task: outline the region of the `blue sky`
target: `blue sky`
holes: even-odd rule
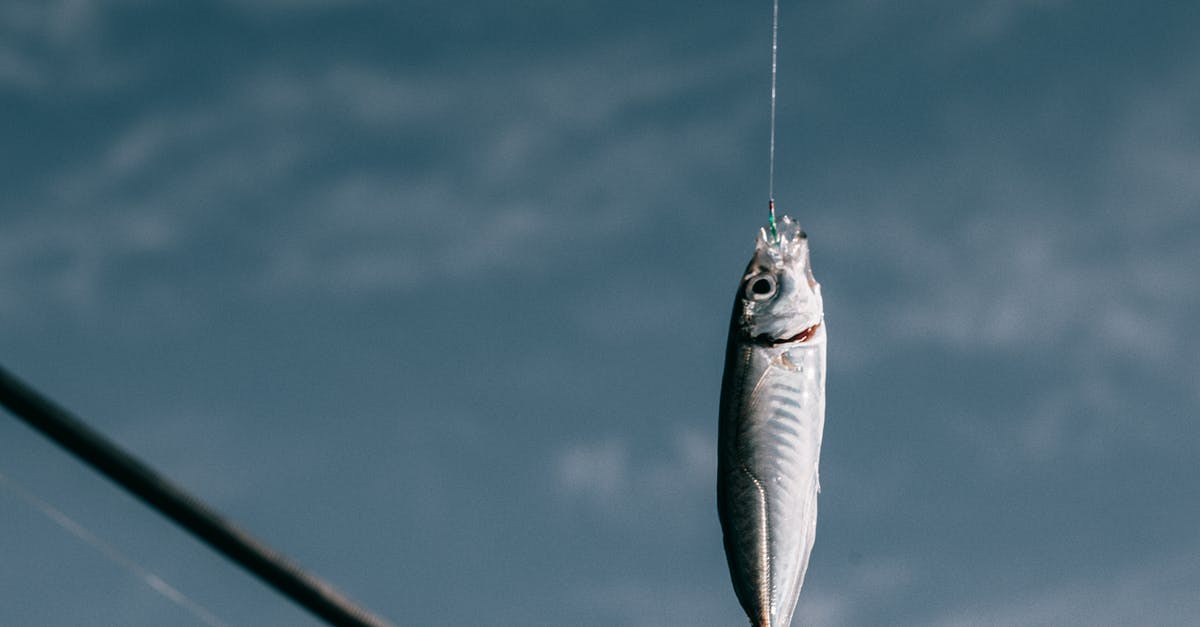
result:
[[[730,301],[766,211],[770,3],[456,2],[6,0],[0,3],[0,337],[1,362],[235,520],[398,625],[722,626],[744,624],[725,570],[715,509],[716,407]],[[855,0],[781,4],[777,202],[808,231],[827,309],[830,372],[818,536],[797,619],[811,625],[1188,625],[1200,610],[1199,347],[1200,255],[1200,4],[1085,3],[1078,0]],[[316,624],[13,420],[0,420],[0,474],[40,496],[231,625]],[[204,624],[8,491],[0,489],[0,624]]]

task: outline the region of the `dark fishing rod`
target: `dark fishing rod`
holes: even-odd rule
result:
[[[142,462],[0,367],[0,402],[15,415],[220,553],[329,624],[338,627],[393,627],[387,621],[358,606],[327,583],[306,571],[222,517],[200,500],[184,491]]]

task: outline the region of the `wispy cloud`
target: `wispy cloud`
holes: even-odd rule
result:
[[[250,67],[194,100],[152,106],[80,151],[82,156],[53,175],[49,186],[35,191],[33,207],[41,218],[8,226],[6,237],[52,242],[37,253],[58,250],[67,261],[56,266],[54,280],[14,281],[28,306],[95,306],[113,292],[102,287],[111,267],[154,237],[155,252],[173,261],[162,268],[189,266],[190,288],[205,290],[217,278],[204,272],[239,264],[238,280],[247,294],[334,289],[344,295],[401,291],[447,276],[493,275],[536,266],[582,242],[629,232],[647,219],[644,205],[671,195],[673,177],[720,163],[753,121],[746,110],[714,127],[711,117],[643,118],[638,112],[649,105],[683,98],[737,74],[733,61],[715,53],[692,59],[668,58],[656,64],[630,64],[631,51],[584,50],[568,58],[472,67],[472,77],[340,63],[303,71],[270,64]],[[32,248],[11,247],[0,261],[0,277],[23,271]],[[232,239],[214,240],[216,231],[236,221],[259,224]],[[41,286],[57,284],[71,296],[48,296],[39,305]],[[175,278],[155,289],[188,289]],[[221,292],[229,293],[228,277],[222,277]]]
[[[1037,166],[1039,138],[1029,136],[1025,116],[1003,118],[984,130],[949,110],[947,148],[892,172],[880,172],[879,200],[835,212],[821,246],[836,255],[854,255],[878,264],[881,271],[900,282],[899,296],[884,327],[899,341],[933,341],[964,350],[1055,350],[1084,343],[1154,364],[1173,362],[1183,319],[1200,304],[1190,285],[1188,253],[1196,247],[1195,208],[1200,206],[1200,189],[1194,175],[1200,165],[1200,143],[1186,112],[1195,108],[1193,68],[1186,68],[1175,87],[1150,86],[1120,101],[1120,109],[1096,143],[1100,149],[1072,166],[1069,178],[1057,178]],[[1061,116],[1080,95],[1050,94],[1040,108]],[[922,216],[941,216],[935,224]]]
[[[843,2],[783,8],[781,19],[785,26],[782,35],[787,48],[792,48],[798,40],[815,55],[834,57],[853,56],[898,32],[918,28],[922,37],[908,39],[904,45],[924,61],[944,61],[960,54],[998,43],[1019,28],[1023,21],[1054,16],[1072,4],[1070,0],[848,0]],[[828,24],[853,24],[851,29],[828,28]]]
[[[596,442],[570,445],[558,453],[554,462],[554,468],[560,487],[565,493],[590,500],[600,507],[609,507],[617,500],[629,496],[629,476],[630,472],[628,447],[614,437]]]
[[[61,309],[72,311],[84,317],[92,315],[104,298],[101,291],[109,281],[112,264],[131,258],[156,255],[168,247],[173,235],[170,222],[156,216],[127,212],[58,220],[24,220],[8,225],[0,236],[0,281],[6,294],[0,307],[13,323],[29,322],[34,312]]]
[[[1045,13],[1062,8],[1070,0],[986,0],[976,3],[967,3],[963,6],[964,18],[962,25],[962,34],[967,38],[978,43],[991,43],[1001,37],[1015,26],[1018,20],[1030,14]]]
[[[1129,569],[1104,572],[1103,579],[1088,578],[1068,582],[1047,590],[1037,590],[1018,597],[973,600],[969,607],[956,608],[932,620],[928,624],[948,627],[962,625],[987,625],[999,627],[1035,625],[1061,625],[1065,627],[1096,625],[1152,624],[1167,627],[1191,625],[1200,609],[1200,602],[1194,592],[1200,584],[1200,570],[1197,566],[1197,548],[1193,546],[1176,552],[1172,555],[1141,564]]]
[[[1194,174],[1200,165],[1200,135],[1194,131],[1196,66],[1194,62],[1114,97],[1110,113],[1083,125],[1067,112],[1080,109],[1084,95],[1067,89],[1045,94],[1025,110],[990,114],[987,128],[948,108],[945,143],[900,166],[867,165],[870,192],[856,191],[851,202],[834,199],[812,227],[816,268],[870,278],[859,286],[825,280],[831,330],[831,367],[851,378],[899,363],[925,364],[932,374],[947,366],[996,370],[996,377],[971,377],[979,395],[1005,390],[1004,402],[989,406],[955,390],[913,405],[944,408],[948,415],[939,433],[977,453],[973,460],[985,477],[1013,477],[1064,464],[1110,462],[1118,464],[1148,450],[1194,456],[1196,440],[1178,436],[1192,429],[1187,421],[1200,368],[1194,357],[1200,347],[1191,328],[1200,315],[1200,294],[1192,277],[1200,244],[1200,195]],[[1046,157],[1042,149],[1069,141],[1062,136],[1087,131],[1090,149],[1070,152],[1062,161]],[[872,494],[872,481],[860,481],[853,488]],[[890,479],[904,470],[879,464]]]
[[[629,442],[617,436],[566,445],[556,453],[552,461],[553,475],[563,496],[573,500],[577,498],[600,514],[622,520],[644,510],[661,508],[670,503],[699,500],[705,501],[715,482],[716,453],[712,435],[688,429],[678,429],[655,450],[636,454]]]
[[[715,596],[711,591],[659,581],[640,581],[628,579],[592,585],[576,592],[569,601],[588,616],[596,618],[595,625],[612,624],[634,627],[651,627],[665,625],[687,625],[697,627],[716,627],[742,620],[732,589],[722,590]]]
[[[281,12],[293,14],[298,11],[307,11],[330,10],[368,4],[373,4],[372,0],[223,0],[225,4],[238,9],[262,13],[276,13]]]
[[[24,95],[40,98],[109,89],[130,84],[141,75],[141,62],[134,58],[118,54],[111,45],[110,19],[113,8],[138,4],[138,0],[57,0],[45,2],[13,0],[0,8],[0,86]]]

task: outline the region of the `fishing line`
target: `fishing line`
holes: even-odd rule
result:
[[[101,539],[81,524],[2,473],[0,473],[0,485],[53,522],[62,529],[96,550],[113,563],[127,570],[153,590],[176,605],[185,610],[210,627],[231,627],[210,611],[125,554],[115,547]]]
[[[773,9],[771,60],[770,120],[769,159],[769,222],[772,240],[778,240],[775,216],[774,182],[775,148],[776,103],[777,51],[779,12],[779,0],[774,0]]]
[[[278,592],[328,623],[340,627],[390,627],[390,623],[355,604],[329,584],[304,570],[224,518],[203,502],[175,485],[159,473],[88,426],[75,416],[0,367],[0,401],[13,415],[44,435],[213,549],[248,571]]]

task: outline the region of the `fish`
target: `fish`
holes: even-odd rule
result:
[[[825,414],[826,338],[821,287],[812,274],[807,235],[792,218],[785,216],[769,230],[765,227],[759,230],[755,252],[739,284],[730,323],[720,398],[717,500],[727,562],[736,596],[754,627],[789,627],[804,580],[815,538],[819,487],[819,462]]]

